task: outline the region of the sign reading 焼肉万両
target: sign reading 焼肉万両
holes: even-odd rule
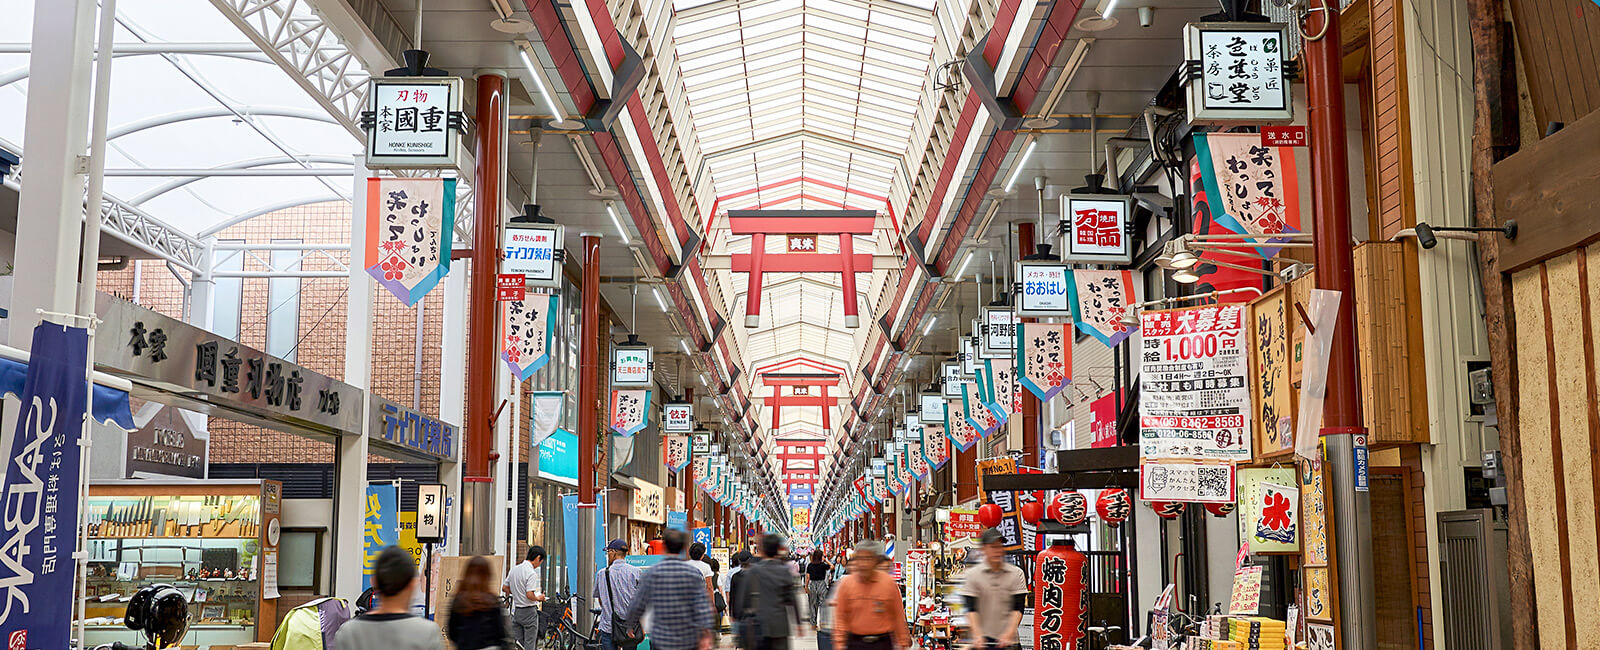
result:
[[[1285,67],[1287,25],[1280,23],[1192,23],[1185,26],[1185,56],[1188,73],[1188,116],[1191,123],[1231,124],[1245,122],[1253,124],[1287,122],[1293,120],[1293,105],[1288,73]]]
[[[1061,218],[1066,241],[1061,257],[1065,262],[1094,264],[1125,265],[1131,263],[1132,249],[1128,232],[1128,224],[1132,209],[1132,198],[1127,196],[1083,194],[1068,194],[1061,197]]]
[[[368,91],[368,115],[362,115],[367,134],[366,167],[374,169],[417,168],[451,168],[456,166],[460,132],[465,129],[461,112],[462,80],[452,77],[389,77],[371,79]]]
[[[663,404],[663,431],[670,433],[687,433],[693,431],[695,423],[693,413],[693,404],[685,401]]]
[[[560,258],[564,245],[564,228],[556,224],[510,222],[506,224],[502,245],[503,256],[500,269],[502,273],[519,273],[524,275],[527,282],[536,286],[559,287],[562,278],[560,271]]]
[[[457,427],[376,395],[371,395],[372,441],[385,443],[440,460],[455,459]]]
[[[652,384],[651,372],[653,368],[653,349],[648,346],[626,346],[620,345],[613,348],[611,367],[612,371],[611,384],[615,386],[635,386],[646,387]]]
[[[1069,298],[1071,277],[1068,265],[1055,262],[1024,261],[1017,263],[1016,274],[1020,287],[1016,312],[1018,316],[1036,317],[1071,316],[1071,307]]]

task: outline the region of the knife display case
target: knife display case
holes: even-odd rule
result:
[[[122,624],[127,602],[139,587],[165,582],[178,588],[190,600],[191,628],[181,645],[202,650],[270,640],[276,624],[276,579],[281,483],[261,480],[153,481],[128,480],[91,483],[87,505],[89,563],[85,592],[85,621],[90,645],[128,639],[128,631]]]

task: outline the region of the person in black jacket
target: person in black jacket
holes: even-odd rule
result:
[[[447,627],[447,636],[458,650],[478,650],[495,647],[505,647],[507,640],[507,629],[496,595],[492,590],[491,567],[487,559],[481,556],[475,556],[467,563],[459,590],[452,600]]]
[[[733,610],[737,613],[740,622],[741,638],[746,650],[788,650],[788,641],[794,626],[805,620],[800,608],[795,579],[787,564],[779,558],[783,542],[780,536],[770,533],[760,540],[761,557],[740,571],[735,589]]]

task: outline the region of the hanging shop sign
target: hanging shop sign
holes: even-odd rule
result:
[[[650,398],[650,391],[641,389],[633,390],[612,390],[610,420],[611,429],[618,435],[630,437],[645,428],[648,423],[648,413]]]
[[[140,416],[151,410],[148,420],[137,429],[128,433],[125,477],[133,478],[136,472],[140,473],[201,479],[206,478],[208,444],[209,438],[205,431],[206,415],[149,401],[141,410]],[[191,426],[191,418],[200,426]]]
[[[985,307],[982,311],[982,334],[979,354],[982,359],[1010,359],[1016,354],[1016,328],[1017,318],[1015,312],[1008,307]]]
[[[525,277],[521,274],[513,274],[501,273],[496,276],[496,300],[502,302],[523,300],[526,296],[526,286]]]
[[[663,454],[664,463],[668,469],[674,473],[681,472],[689,463],[691,458],[690,449],[690,437],[682,435],[668,435],[663,438],[664,449]]]
[[[438,483],[419,483],[418,488],[415,536],[420,543],[438,543],[444,540],[444,509],[447,496],[447,485]]]
[[[1185,461],[1165,461],[1161,462],[1140,462],[1140,499],[1146,501],[1163,501],[1213,503],[1231,503],[1236,501],[1236,478],[1235,465],[1228,463]]]
[[[370,396],[371,404],[371,441],[382,443],[437,460],[450,460],[455,458],[458,427],[374,394]]]
[[[460,132],[464,130],[464,118],[461,112],[462,80],[455,77],[388,77],[371,79],[368,90],[368,111],[361,116],[367,137],[365,166],[375,169],[406,169],[451,168],[456,167]]]
[[[1114,347],[1137,330],[1137,320],[1132,318],[1130,305],[1139,302],[1137,287],[1130,270],[1104,270],[1078,269],[1073,271],[1072,294],[1073,320],[1079,330],[1090,335],[1110,347]]]
[[[1248,355],[1249,339],[1242,305],[1211,306],[1167,311],[1148,311],[1141,313],[1142,353],[1140,408],[1141,462],[1166,459],[1195,460],[1250,461],[1252,445],[1252,417]]]
[[[1308,147],[1308,127],[1303,125],[1288,125],[1284,126],[1261,126],[1261,145],[1275,147]]]
[[[946,398],[954,398],[960,396],[960,385],[962,381],[962,364],[959,360],[942,362],[940,366],[942,379],[941,394]]]
[[[1239,470],[1239,538],[1249,544],[1251,553],[1300,553],[1300,488],[1294,467],[1275,467],[1271,468],[1247,468]]]
[[[946,436],[943,423],[935,425],[925,425],[921,427],[922,435],[922,451],[925,459],[933,469],[940,469],[950,459],[950,442]]]
[[[1018,363],[1021,367],[1018,376],[1018,381],[1041,401],[1048,401],[1058,394],[1071,382],[1072,366],[1070,324],[1058,323],[1020,323],[1019,327],[1020,337],[1018,341],[1019,352]]]
[[[630,513],[630,518],[640,521],[657,524],[665,524],[667,512],[664,491],[659,485],[643,480],[634,477]]]
[[[1055,262],[1023,261],[1016,264],[1016,275],[1019,285],[1018,303],[1015,315],[1025,317],[1055,317],[1072,315],[1069,296],[1070,270],[1066,264]]]
[[[367,273],[405,305],[411,306],[432,290],[449,271],[455,216],[455,178],[368,178],[366,251]]]
[[[931,392],[919,393],[918,421],[922,424],[944,424],[946,416],[944,394]]]
[[[550,316],[558,310],[559,298],[556,294],[533,293],[519,300],[503,302],[501,308],[501,329],[502,341],[501,358],[520,381],[526,381],[549,362],[549,345],[554,336],[555,320]]]
[[[693,413],[693,404],[686,402],[670,402],[663,405],[663,431],[669,433],[687,433],[692,432],[695,424]]]
[[[1202,184],[1213,221],[1229,232],[1259,236],[1268,236],[1301,232],[1299,188],[1294,150],[1290,148],[1263,146],[1255,134],[1197,133],[1193,140]],[[1265,239],[1253,252],[1269,257],[1277,253],[1283,240]],[[1244,264],[1258,266],[1259,260],[1243,259]]]
[[[970,379],[976,376],[978,369],[978,362],[979,358],[977,352],[979,345],[977,341],[976,329],[978,321],[972,321],[974,334],[962,338],[960,345],[961,376],[966,379]]]
[[[99,294],[96,301],[96,313],[102,321],[94,341],[96,366],[179,397],[182,407],[216,415],[222,407],[321,432],[360,435],[362,391],[337,380],[107,294]]]
[[[1188,117],[1191,123],[1223,124],[1289,122],[1294,118],[1290,83],[1285,64],[1288,25],[1280,23],[1225,22],[1221,23],[1190,23],[1184,27]]]
[[[560,259],[564,246],[564,227],[556,224],[522,223],[512,222],[506,224],[502,242],[501,273],[522,274],[528,283],[538,286],[558,288],[562,282]]]
[[[1268,293],[1250,306],[1250,322],[1254,337],[1251,349],[1255,371],[1252,375],[1256,406],[1253,425],[1256,429],[1256,445],[1258,454],[1265,456],[1293,448],[1293,417],[1294,409],[1289,374],[1290,360],[1287,328],[1288,320],[1286,292],[1281,288]]]
[[[1061,260],[1071,263],[1116,265],[1129,265],[1132,258],[1129,221],[1133,210],[1133,202],[1131,196],[1090,194],[1066,194],[1061,197],[1061,217],[1065,243]]]
[[[711,448],[710,439],[710,433],[704,430],[695,432],[692,436],[692,445],[691,449],[693,457],[700,458],[707,456],[710,452]]]
[[[655,368],[655,349],[647,345],[619,345],[611,348],[611,386],[649,386],[651,382],[650,374]]]
[[[1034,601],[1033,631],[1036,647],[1063,650],[1080,650],[1087,639],[1088,608],[1088,584],[1087,557],[1070,541],[1062,545],[1054,545],[1036,556],[1033,580],[1035,592]]]
[[[1116,430],[1117,410],[1118,398],[1123,389],[1119,389],[1115,392],[1111,392],[1090,402],[1091,425],[1091,448],[1113,447],[1119,444]]]
[[[89,338],[87,330],[44,322],[35,327],[32,338],[32,356],[24,382],[10,447],[6,449],[4,478],[0,501],[3,511],[4,562],[0,562],[0,583],[5,585],[6,608],[0,609],[0,630],[11,648],[67,648],[71,629],[63,612],[72,612],[77,571],[73,558],[80,505],[81,467],[81,435],[89,398],[87,375]],[[117,338],[114,330],[106,338]]]

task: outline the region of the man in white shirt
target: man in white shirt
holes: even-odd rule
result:
[[[541,589],[540,570],[547,555],[541,545],[529,547],[524,561],[510,570],[502,586],[503,593],[510,595],[513,607],[512,616],[514,637],[525,648],[536,648],[540,629],[539,620],[539,607],[546,598]]]
[[[708,602],[715,602],[715,594],[716,586],[713,581],[714,573],[707,562],[705,562],[706,547],[704,543],[695,542],[690,546],[688,564],[699,570],[705,582],[708,596]]]

